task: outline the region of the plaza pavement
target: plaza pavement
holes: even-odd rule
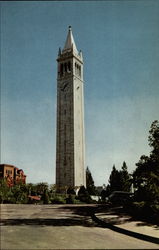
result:
[[[96,205],[27,205],[5,204],[1,204],[1,249],[22,249],[41,249],[45,250],[58,249],[159,249],[159,227],[152,225],[145,224],[140,221],[134,221],[126,215],[102,206]]]

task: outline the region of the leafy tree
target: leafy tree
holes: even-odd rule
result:
[[[27,191],[28,195],[37,195],[37,185],[32,183],[28,183],[27,185],[26,183]]]
[[[91,198],[87,190],[84,186],[81,186],[78,192],[78,199],[83,202],[88,203],[92,202],[91,201]]]
[[[70,194],[75,195],[76,193],[73,187],[69,187],[67,190],[67,194]]]
[[[11,192],[10,197],[11,203],[13,203],[24,204],[28,202],[28,195],[26,185],[21,183],[22,184],[18,183],[18,185],[14,185],[11,189]]]
[[[91,172],[87,166],[86,173],[86,186],[87,190],[90,195],[95,195],[96,193],[96,188],[95,187],[93,178]]]
[[[70,193],[66,199],[66,204],[73,204],[74,202],[73,195]]]
[[[4,203],[2,202],[7,201],[10,194],[10,189],[7,184],[6,179],[2,179],[1,177],[0,182],[0,203]]]
[[[149,137],[148,138],[149,144],[152,149],[149,156],[142,155],[138,163],[136,163],[137,168],[136,169],[133,174],[134,184],[137,189],[136,193],[136,197],[137,201],[145,201],[149,203],[159,203],[159,123],[157,120],[152,123],[149,133]]]
[[[159,121],[155,120],[152,124],[149,132],[150,133],[149,138],[148,137],[150,147],[152,147],[152,150],[150,155],[151,159],[155,161],[156,162],[156,166],[155,170],[156,170],[158,174],[159,170],[159,164],[158,166],[159,162]]]
[[[49,198],[48,191],[45,189],[42,196],[43,204],[48,204],[49,202]]]
[[[40,184],[39,182],[36,186],[37,194],[39,195],[43,195],[46,189],[48,192],[48,183],[42,182]]]
[[[51,193],[55,193],[57,188],[56,185],[57,184],[51,184],[49,187],[49,192]]]

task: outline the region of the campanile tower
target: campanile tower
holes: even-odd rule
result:
[[[68,34],[63,50],[59,49],[57,61],[58,65],[57,80],[57,118],[56,141],[56,182],[57,188],[62,190],[67,187],[78,187],[85,184],[85,148],[84,125],[84,107],[83,84],[83,61],[82,52],[77,50],[74,40],[72,32],[71,26],[69,26]]]

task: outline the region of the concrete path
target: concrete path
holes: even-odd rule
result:
[[[153,237],[155,242],[159,243],[159,226],[155,225],[149,224],[145,222],[137,220],[134,220],[130,215],[126,214],[125,213],[121,207],[117,208],[110,208],[105,206],[100,206],[96,209],[95,214],[96,218],[97,218],[102,221],[100,222],[106,222],[104,223],[109,224],[117,228],[130,231],[140,235],[141,234],[148,238],[148,240],[151,236],[153,242]]]
[[[98,206],[94,205],[28,205],[12,205],[9,204],[5,205],[1,205],[1,249],[41,249],[93,249],[159,249],[159,245],[132,237],[122,233],[116,232],[108,228],[102,227],[99,223],[92,220],[92,212],[96,211]],[[98,211],[95,215],[99,215]]]

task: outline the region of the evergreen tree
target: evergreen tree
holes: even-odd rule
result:
[[[120,171],[117,170],[114,164],[109,178],[109,180],[110,192],[117,191],[121,191],[122,187],[121,182],[121,175]]]
[[[151,126],[149,137],[148,139],[150,147],[152,148],[151,152],[149,156],[142,155],[138,163],[136,163],[137,168],[136,169],[133,174],[134,184],[137,189],[136,194],[136,199],[139,201],[145,201],[149,203],[159,203],[159,123],[158,121],[154,121]]]
[[[125,161],[124,161],[120,172],[121,174],[121,190],[126,192],[130,192],[130,188],[131,184],[130,175],[128,172],[128,168]]]
[[[101,198],[103,202],[106,201],[106,197],[107,197],[111,194],[110,185],[108,184],[105,189],[102,190],[100,196],[101,194]]]
[[[131,183],[130,180],[130,176],[127,169],[128,169],[125,161],[124,160],[121,170],[117,170],[114,164],[109,178],[109,182],[108,189],[109,193],[113,192],[114,191],[124,191],[129,192],[130,190]]]
[[[86,173],[86,186],[87,190],[90,195],[95,195],[96,193],[96,188],[95,187],[93,178],[91,173],[88,167],[87,166]]]

